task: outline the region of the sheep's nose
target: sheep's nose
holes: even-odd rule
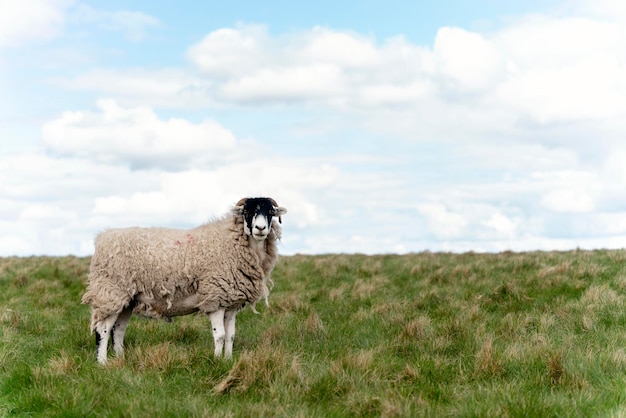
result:
[[[256,226],[254,227],[260,231],[264,231],[266,228],[266,226],[257,226],[259,225]]]

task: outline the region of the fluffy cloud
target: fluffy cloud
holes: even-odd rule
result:
[[[0,227],[3,231],[0,252],[5,255],[56,254],[89,254],[92,250],[91,242],[95,233],[108,225],[107,219],[92,215],[94,198],[102,194],[127,193],[134,191],[149,190],[158,185],[150,172],[130,172],[127,168],[100,164],[93,161],[74,157],[62,158],[55,158],[37,151],[26,151],[19,153],[0,156]]]
[[[82,74],[70,81],[64,80],[55,81],[60,87],[76,91],[101,92],[104,88],[108,97],[116,97],[119,103],[129,106],[148,106],[162,108],[195,108],[216,105],[216,101],[207,93],[212,87],[212,83],[208,80],[199,78],[179,69],[164,69],[153,71],[137,68],[133,69],[119,70],[105,69],[93,70]]]
[[[338,68],[330,65],[319,64],[305,67],[293,67],[285,69],[263,69],[253,74],[225,83],[220,89],[220,94],[224,99],[246,103],[256,103],[269,100],[276,101],[300,101],[304,99],[309,100],[319,98],[325,98],[335,95],[341,90],[343,83],[341,79],[341,74]]]
[[[622,21],[626,21],[626,4],[620,1],[610,0],[579,0],[574,2],[575,8],[578,12],[588,15],[589,14],[604,19]]]
[[[211,170],[187,170],[174,173],[161,173],[159,186],[149,191],[124,194],[114,194],[95,199],[94,214],[105,216],[122,224],[145,223],[147,219],[154,224],[180,224],[191,225],[201,223],[216,215],[224,213],[233,204],[245,196],[273,196],[283,205],[288,207],[292,223],[300,228],[305,228],[322,222],[319,213],[320,209],[307,194],[331,184],[338,175],[336,168],[326,165],[315,167],[313,162],[302,161],[298,162],[266,159],[253,162],[241,162]]]
[[[320,27],[273,37],[263,25],[242,25],[214,30],[188,49],[186,55],[198,72],[192,76],[181,71],[157,72],[136,69],[129,72],[94,72],[69,81],[74,88],[91,90],[132,102],[163,106],[249,105],[260,106],[287,103],[315,103],[353,115],[361,115],[370,128],[385,130],[391,125],[410,134],[441,135],[449,127],[462,128],[479,136],[513,128],[531,130],[541,126],[589,121],[591,133],[606,130],[608,126],[619,133],[626,131],[622,123],[626,110],[623,98],[626,93],[626,32],[617,20],[582,17],[549,17],[531,15],[490,33],[481,33],[453,27],[443,27],[437,32],[433,45],[415,45],[400,35],[381,41],[355,33]]]
[[[214,121],[207,120],[194,124],[184,119],[173,118],[163,121],[150,108],[123,108],[112,100],[102,100],[97,103],[98,112],[66,112],[59,118],[45,124],[42,129],[43,144],[51,151],[57,154],[92,158],[100,162],[111,163],[127,163],[134,167],[158,167],[164,169],[173,169],[191,165],[203,165],[218,161],[227,161],[236,151],[237,141],[231,132]]]
[[[96,233],[106,228],[137,225],[154,226],[192,227],[223,214],[241,197],[265,195],[275,197],[280,204],[288,208],[290,221],[285,225],[292,237],[308,235],[308,229],[325,224],[326,211],[321,204],[325,191],[341,176],[337,168],[317,160],[260,158],[248,162],[242,161],[213,168],[191,169],[187,168],[174,172],[164,172],[156,170],[133,170],[121,165],[111,165],[77,157],[58,157],[41,154],[24,153],[0,158],[0,226],[3,232],[0,254],[6,255],[53,254],[89,254],[93,249],[92,243]],[[303,249],[302,244],[291,241],[294,249]]]
[[[46,40],[51,39],[57,36],[63,31],[65,20],[65,10],[74,2],[71,0],[34,0],[26,2],[19,0],[0,0],[0,35],[0,47],[7,46],[19,46],[25,42],[35,40]]]
[[[401,69],[408,64],[422,63],[424,51],[411,45],[400,37],[390,39],[382,46],[377,45],[375,40],[352,33],[318,27],[289,36],[272,38],[263,26],[243,25],[235,28],[220,29],[209,34],[200,42],[190,47],[187,53],[188,58],[208,78],[216,83],[212,92],[220,99],[236,103],[258,103],[319,100],[344,102],[358,96],[367,96],[371,99],[379,97],[381,92],[401,87],[406,83],[418,86],[423,83],[413,78],[415,68]],[[378,91],[361,93],[361,89],[370,89],[379,85]],[[406,94],[399,99],[405,101]],[[389,101],[388,96],[380,99]]]
[[[442,77],[444,85],[449,85],[453,91],[457,89],[463,92],[472,92],[492,86],[501,76],[503,68],[502,57],[494,44],[479,34],[456,28],[444,27],[438,31],[433,48],[435,63],[433,70],[433,75]]]
[[[272,62],[271,49],[265,46],[270,40],[265,27],[256,25],[248,25],[238,28],[225,28],[214,31],[209,34],[200,42],[190,47],[187,52],[189,59],[205,74],[213,78],[227,78],[244,75],[252,69],[268,65]]]
[[[579,18],[550,19],[537,17],[522,21],[516,26],[500,33],[495,40],[508,62],[509,72],[506,80],[497,86],[495,98],[501,103],[510,107],[540,124],[587,119],[611,118],[626,113],[626,106],[620,98],[626,93],[626,81],[624,55],[626,33],[621,25],[616,23]]]
[[[140,41],[144,39],[149,29],[161,26],[160,20],[143,12],[122,10],[116,11],[108,11],[96,9],[85,4],[80,4],[71,11],[70,18],[73,22],[84,24],[97,25],[100,29],[111,32],[121,32],[130,40],[136,42]]]
[[[381,53],[372,40],[355,33],[340,32],[321,27],[316,27],[308,32],[300,34],[283,53],[293,51],[295,59],[302,62],[311,64],[322,63],[334,65],[348,69],[361,69],[378,65],[381,58]]]
[[[287,100],[328,100],[330,104],[351,102],[357,106],[361,97],[369,104],[389,105],[394,102],[417,105],[425,100],[441,100],[452,106],[464,95],[485,112],[505,106],[519,116],[521,112],[538,123],[589,118],[607,117],[623,114],[626,108],[620,98],[625,94],[626,82],[622,53],[626,37],[621,25],[613,22],[576,18],[529,17],[488,36],[454,27],[444,27],[439,30],[431,48],[411,44],[401,37],[388,39],[382,44],[355,34],[320,27],[288,37],[272,38],[264,27],[248,26],[216,30],[188,50],[188,57],[210,79],[217,82],[213,93],[229,101],[269,102]]]
[[[446,240],[446,239],[457,238],[463,235],[464,229],[467,225],[467,219],[462,215],[449,210],[446,206],[440,203],[426,203],[418,205],[417,209],[419,213],[427,219],[428,226],[436,238]]]
[[[562,189],[558,190],[553,190],[545,195],[542,200],[542,204],[548,209],[555,212],[591,212],[595,207],[593,198],[587,194],[576,189]]]
[[[160,21],[156,18],[141,12],[124,10],[108,11],[97,9],[81,3],[76,4],[76,0],[31,0],[27,1],[13,0],[0,0],[0,47],[11,47],[20,46],[26,42],[41,40],[51,40],[62,34],[67,24],[94,25],[100,29],[111,32],[121,32],[129,39],[133,41],[140,41],[146,36],[147,30],[161,25]]]
[[[499,212],[495,212],[483,225],[487,227],[493,229],[499,233],[509,237],[514,237],[518,225],[517,221],[511,219],[505,215]]]

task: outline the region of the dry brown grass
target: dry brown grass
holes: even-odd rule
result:
[[[539,279],[543,279],[557,275],[562,275],[566,274],[570,271],[571,267],[571,262],[564,262],[557,265],[551,266],[547,266],[538,271],[537,276]]]
[[[550,379],[552,385],[559,385],[564,377],[565,371],[563,363],[561,354],[557,352],[551,355],[548,359],[547,364],[548,372]]]
[[[329,291],[329,300],[334,301],[343,300],[346,296],[347,290],[350,289],[348,285],[344,283],[337,287],[333,288]]]
[[[48,369],[52,374],[57,375],[64,375],[76,373],[79,369],[80,365],[80,361],[77,356],[73,356],[68,353],[63,349],[59,354],[59,355],[51,358],[48,364]]]
[[[169,341],[165,341],[154,345],[136,346],[126,348],[124,357],[112,357],[109,361],[109,367],[118,368],[131,367],[138,372],[154,371],[164,372],[174,366],[186,367],[190,365],[193,352],[191,348],[187,347],[179,347]]]
[[[355,280],[352,289],[351,294],[353,299],[361,300],[366,299],[371,297],[384,286],[388,284],[388,279],[383,276],[375,276],[377,277],[365,278],[359,278]]]
[[[405,326],[402,332],[401,337],[404,339],[423,339],[430,338],[434,335],[434,331],[431,320],[427,315],[422,315],[408,322]]]
[[[372,368],[377,351],[372,349],[370,350],[360,350],[348,353],[338,360],[332,361],[332,369],[333,373],[338,374],[346,370],[355,371],[362,373],[370,373]]]
[[[316,334],[326,335],[327,331],[319,315],[315,312],[311,312],[307,318],[304,323],[304,328],[307,333]]]
[[[505,371],[501,357],[494,347],[493,340],[491,337],[487,337],[483,342],[475,355],[474,370],[474,375],[479,377],[494,376],[501,376]]]
[[[584,293],[580,300],[583,305],[594,307],[601,307],[608,304],[617,304],[623,302],[623,296],[616,294],[618,293],[606,284],[600,285],[591,285]]]
[[[306,312],[309,308],[309,304],[305,301],[303,299],[304,296],[299,292],[293,292],[286,296],[287,297],[275,298],[270,304],[270,311],[277,311],[283,313]]]
[[[220,395],[231,392],[244,393],[254,386],[258,388],[271,388],[274,384],[285,385],[306,385],[305,376],[302,369],[300,359],[296,356],[290,354],[278,346],[262,346],[253,351],[243,351],[226,376],[214,386],[213,392]]]

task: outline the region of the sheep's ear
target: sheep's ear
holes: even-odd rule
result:
[[[273,215],[278,217],[279,223],[283,224],[282,223],[282,215],[286,214],[287,213],[287,209],[283,207],[279,207],[277,206],[273,208]]]
[[[231,211],[233,214],[238,216],[243,214],[243,209],[245,204],[248,199],[246,198],[242,198],[240,201],[235,204]]]

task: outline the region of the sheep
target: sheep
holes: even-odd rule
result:
[[[243,198],[223,217],[189,230],[165,228],[144,228],[136,227],[107,230],[97,235],[85,293],[81,303],[91,305],[91,332],[95,333],[97,362],[107,364],[107,350],[110,335],[115,356],[123,356],[123,340],[127,325],[133,313],[150,317],[167,319],[196,312],[207,314],[212,325],[215,357],[232,358],[236,314],[248,303],[256,314],[255,304],[264,297],[266,304],[269,293],[268,284],[273,285],[270,276],[278,257],[276,242],[281,236],[281,226],[272,224],[273,217],[278,217],[279,224],[287,210],[270,198]]]

